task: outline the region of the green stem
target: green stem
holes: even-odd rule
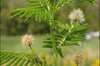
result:
[[[34,53],[34,52],[31,46],[29,46],[29,47],[33,53]]]
[[[52,45],[54,52],[54,66],[57,66],[57,52],[56,48],[55,37],[53,31],[51,23],[50,25],[50,31],[52,39]]]
[[[43,66],[38,63],[39,62],[34,62],[36,66]],[[36,58],[40,60],[38,56],[35,54],[34,54],[34,58]],[[33,47],[29,46],[30,50],[34,53],[33,49],[31,48]]]

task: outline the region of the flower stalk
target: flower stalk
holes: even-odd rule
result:
[[[34,52],[31,46],[29,46],[30,50],[34,53]]]

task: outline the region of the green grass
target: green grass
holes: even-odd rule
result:
[[[66,47],[62,48],[65,49],[63,51],[65,55],[68,54],[70,55],[76,53],[82,53],[86,51],[88,51],[89,55],[93,57],[98,58],[99,56],[99,39],[98,38],[94,38],[92,39],[81,42],[83,43],[79,46],[74,46]],[[1,36],[1,50],[4,50],[14,52],[28,52],[30,49],[27,47],[23,47],[21,41],[21,36]],[[42,41],[45,40],[43,39],[47,37],[44,35],[36,35],[34,36],[35,40],[35,44],[33,46],[32,44],[32,48],[38,53],[43,52],[43,51],[50,52],[51,49],[42,48],[41,45],[43,44]]]

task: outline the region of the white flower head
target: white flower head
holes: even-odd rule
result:
[[[77,8],[79,9],[74,9],[69,16],[70,20],[74,21],[75,20],[79,21],[81,23],[85,21],[84,15],[81,9]]]
[[[33,44],[34,40],[35,39],[31,36],[33,35],[29,35],[25,34],[27,35],[22,36],[22,44],[25,46],[31,46]]]

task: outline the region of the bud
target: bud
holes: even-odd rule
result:
[[[76,54],[73,59],[76,64],[81,64],[83,60],[83,56],[80,54]]]

